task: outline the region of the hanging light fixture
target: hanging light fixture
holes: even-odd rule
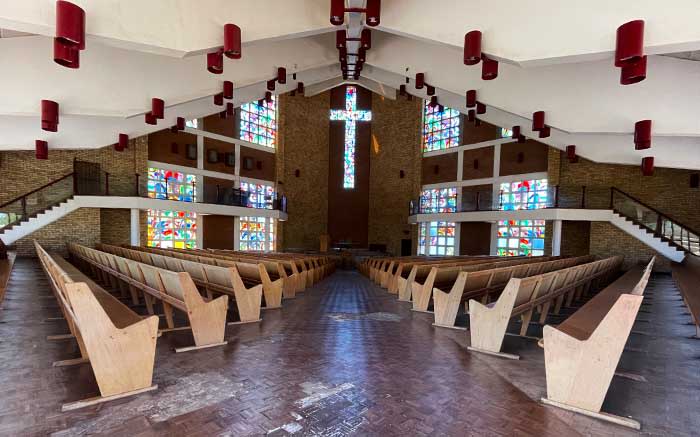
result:
[[[481,46],[481,42],[482,36],[481,32],[477,30],[473,30],[465,34],[464,43],[464,65],[475,65],[479,63],[482,57]]]
[[[120,133],[118,136],[118,145],[122,150],[128,148],[128,146],[129,138],[127,134]]]
[[[330,20],[331,24],[338,26],[343,24],[344,22],[345,4],[344,0],[331,0],[330,13]]]
[[[476,104],[476,113],[480,115],[485,114],[486,112],[486,105],[482,103],[477,101]]]
[[[369,29],[363,29],[361,33],[360,43],[362,48],[369,50],[371,49],[371,30]]]
[[[482,66],[482,80],[491,80],[495,79],[498,75],[498,65],[499,65],[498,61],[489,58],[484,55],[482,57],[483,61]]]
[[[644,20],[633,20],[618,27],[617,32],[615,56],[615,66],[618,67],[628,66],[639,62],[644,55]]]
[[[470,109],[468,112],[467,116],[467,120],[470,122],[474,122],[476,118],[476,112],[474,109]]]
[[[652,120],[642,120],[635,123],[634,136],[634,142],[636,150],[642,150],[647,149],[651,147],[652,135]]]
[[[641,165],[642,171],[643,176],[653,176],[654,170],[654,157],[643,157]]]
[[[152,125],[156,125],[157,123],[157,118],[150,112],[149,112],[144,115],[146,125],[147,124]]]
[[[56,32],[54,42],[54,61],[60,65],[70,68],[79,68],[79,51],[85,50],[85,13],[83,9],[72,3],[62,0],[56,1]]]
[[[57,102],[49,100],[41,100],[41,128],[46,131],[53,132],[57,132],[58,128],[59,120],[59,105]]]
[[[237,25],[228,23],[224,25],[224,47],[223,52],[228,58],[233,59],[240,59],[242,55],[241,29]]]
[[[438,100],[437,96],[432,96],[430,100],[429,106],[430,105],[432,107],[436,107],[438,104]]]
[[[163,119],[164,117],[164,102],[162,99],[156,98],[152,98],[152,106],[151,113],[158,119]]]
[[[74,46],[66,45],[60,42],[59,38],[54,38],[54,62],[65,67],[75,69],[79,68],[80,64],[80,53],[78,49]]]
[[[426,88],[426,93],[428,96],[432,96],[435,95],[435,87],[430,85],[427,85]]]
[[[537,111],[533,113],[532,131],[538,131],[544,129],[545,125],[545,115],[544,111]]]
[[[234,105],[232,102],[228,102],[226,105],[226,112],[228,116],[233,116],[234,114]]]
[[[549,126],[545,125],[544,128],[539,131],[539,138],[546,138],[550,136],[550,134],[551,130]]]
[[[366,7],[366,24],[371,27],[377,27],[380,23],[380,16],[381,4],[380,0],[367,0]]]
[[[286,84],[286,75],[287,75],[285,67],[278,67],[277,74],[277,82],[280,84]]]
[[[177,117],[176,122],[176,126],[179,131],[181,131],[185,129],[186,125],[185,118],[183,117]]]
[[[225,99],[229,99],[229,100],[233,98],[234,87],[232,81],[224,81],[223,86],[223,96]]]
[[[47,141],[43,140],[36,140],[35,143],[35,155],[36,159],[43,160],[49,159],[48,158],[48,145]]]
[[[207,67],[208,71],[214,74],[223,74],[223,53],[220,49],[219,51],[208,53],[207,56]]]
[[[268,92],[265,93],[265,100],[267,103],[271,103],[272,101],[272,93],[268,91]]]
[[[405,96],[406,94],[406,88],[405,84],[401,84],[399,87],[399,95],[401,96]]]
[[[620,84],[625,85],[629,85],[637,83],[643,81],[646,77],[647,60],[647,56],[642,56],[639,61],[633,64],[629,65],[625,65],[621,67]]]
[[[518,124],[518,126],[513,126],[511,130],[512,132],[511,138],[516,139],[521,135],[521,128]]]
[[[214,105],[219,106],[223,106],[224,102],[223,101],[223,93],[218,93],[214,95],[213,98]]]
[[[298,82],[297,85],[297,90],[296,88],[297,93],[301,94],[302,96],[305,92],[304,82]]]
[[[336,48],[338,49],[345,48],[347,43],[346,38],[347,38],[346,31],[344,30],[340,30],[336,31]]]
[[[466,93],[466,106],[467,108],[471,108],[475,106],[476,104],[477,93],[476,90],[468,90]]]
[[[272,79],[267,81],[267,85],[266,86],[267,90],[272,91],[274,91],[276,86],[276,80],[274,79]]]
[[[568,145],[566,148],[566,154],[567,158],[570,163],[576,163],[578,162],[578,158],[576,152],[576,146],[574,145]]]
[[[425,81],[425,77],[424,73],[416,73],[415,78],[415,88],[417,89],[421,89],[424,87]]]

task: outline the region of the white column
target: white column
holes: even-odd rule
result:
[[[201,170],[204,169],[204,137],[198,134],[197,139],[197,168]]]
[[[140,210],[135,208],[130,210],[130,244],[133,246],[141,246],[140,235]]]
[[[498,180],[500,176],[500,166],[501,148],[501,144],[495,144],[494,147],[493,172],[493,176],[494,182],[492,186],[492,205],[493,209],[497,209],[499,204],[500,192],[500,184]]]
[[[561,242],[562,224],[562,220],[554,220],[553,223],[552,249],[552,256],[560,256],[561,252]]]
[[[197,214],[196,217],[196,227],[197,225],[196,234],[196,246],[199,250],[203,248],[203,234],[204,222],[203,217],[201,214]]]

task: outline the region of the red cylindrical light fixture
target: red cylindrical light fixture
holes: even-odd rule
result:
[[[545,125],[545,115],[544,111],[537,111],[533,113],[532,131],[538,131],[544,129]]]
[[[341,49],[341,48],[345,48],[347,43],[346,38],[347,38],[346,31],[344,30],[339,30],[337,31],[336,32],[336,48]]]
[[[228,102],[226,105],[226,112],[228,116],[233,116],[234,114],[234,105],[232,102]]]
[[[406,94],[406,88],[405,84],[401,84],[399,88],[399,95],[401,96],[405,96]]]
[[[124,146],[119,142],[118,142],[114,144],[115,151],[119,152],[123,152],[124,150]]]
[[[152,106],[151,113],[158,119],[163,119],[164,117],[164,102],[162,99],[156,98],[152,98]]]
[[[371,30],[369,29],[363,29],[361,33],[361,40],[360,42],[362,47],[367,50],[371,49]]]
[[[344,22],[345,4],[345,0],[331,0],[330,11],[330,23],[337,26],[343,24]]]
[[[286,84],[286,77],[287,73],[285,67],[278,67],[277,74],[277,82],[281,84]]]
[[[237,25],[228,23],[224,25],[224,47],[223,52],[228,58],[233,59],[240,59],[242,54],[242,50],[241,49],[242,45],[241,40],[241,29]]]
[[[180,131],[184,130],[186,126],[185,118],[183,117],[177,117],[176,122],[176,128]]]
[[[425,81],[425,77],[424,73],[416,73],[415,78],[415,88],[417,89],[421,89],[424,87]]]
[[[426,93],[428,96],[432,96],[435,95],[435,87],[430,85],[427,85],[426,88]]]
[[[466,106],[467,108],[471,108],[475,106],[476,104],[477,93],[476,90],[468,90],[466,93]]]
[[[298,82],[297,85],[297,90],[296,88],[297,93],[301,94],[303,95],[305,91],[304,83],[302,82]]]
[[[476,102],[476,113],[480,115],[486,113],[486,105],[480,102]]]
[[[345,48],[340,48],[342,49],[338,49],[339,53],[339,62],[343,63],[347,63],[347,49]]]
[[[511,138],[516,139],[521,135],[521,128],[518,124],[518,126],[513,126],[511,130],[512,131],[512,135]]]
[[[364,48],[360,47],[358,50],[357,62],[360,63],[364,63],[366,60],[366,51]]]
[[[366,24],[371,27],[379,26],[380,22],[380,16],[381,4],[380,0],[367,0],[366,7]]]
[[[551,131],[550,127],[545,125],[544,128],[539,131],[539,138],[546,138],[550,136]]]
[[[652,133],[652,120],[642,120],[635,123],[634,136],[635,150],[642,150],[647,149],[651,147]]]
[[[266,86],[267,90],[272,91],[274,91],[276,86],[276,80],[274,79],[272,79],[267,81],[267,85]]]
[[[567,158],[570,163],[575,163],[579,160],[578,159],[576,152],[576,146],[574,145],[568,145],[566,148],[566,154]]]
[[[644,157],[643,156],[641,165],[642,173],[645,176],[652,176],[654,172],[654,157]]]
[[[527,139],[526,136],[521,134],[521,135],[518,136],[517,142],[523,144],[521,143],[526,143]]]
[[[272,93],[268,91],[268,92],[265,93],[265,100],[267,103],[271,103],[272,101]]]
[[[36,159],[44,160],[48,159],[48,145],[47,141],[41,140],[36,140],[35,143],[35,153]]]
[[[151,125],[156,125],[157,123],[157,118],[150,112],[149,112],[144,115],[145,123]]]
[[[436,107],[438,104],[438,100],[437,96],[432,96],[430,100],[429,106],[430,105],[432,107]]]
[[[58,38],[54,38],[54,62],[65,67],[75,69],[79,68],[80,64],[79,60],[80,56],[79,50],[77,47],[63,44]]]
[[[498,61],[489,58],[484,55],[482,66],[482,80],[492,80],[498,77],[498,68],[499,64]]]
[[[464,43],[464,65],[474,65],[478,64],[481,59],[481,45],[482,33],[476,29],[465,34]]]
[[[57,132],[58,128],[59,120],[59,105],[57,102],[49,100],[41,100],[41,124],[42,130],[53,132]]]
[[[233,83],[232,81],[224,81],[223,86],[223,95],[225,99],[232,99],[233,97],[234,88]]]
[[[118,137],[118,143],[117,143],[121,149],[129,148],[128,147],[129,138],[127,134],[120,133]]]
[[[440,112],[444,112],[444,106],[440,104],[438,104],[437,107],[437,111]]]
[[[621,69],[620,84],[624,85],[628,85],[637,83],[642,81],[646,78],[647,56],[642,56],[640,60],[636,63],[628,65],[623,66]]]
[[[223,52],[219,50],[220,51],[212,52],[207,54],[207,67],[208,71],[214,74],[223,74]]]
[[[223,106],[223,93],[218,93],[214,95],[213,98],[214,105],[219,106]]]
[[[644,20],[633,20],[618,27],[617,34],[615,56],[615,67],[621,67],[634,64],[640,61],[643,56],[644,46]]]
[[[56,3],[56,38],[61,44],[83,50],[85,47],[85,13],[83,9],[74,4],[67,1],[59,0]]]
[[[476,112],[474,109],[470,109],[467,114],[467,120],[470,122],[474,122],[474,121],[476,118]]]

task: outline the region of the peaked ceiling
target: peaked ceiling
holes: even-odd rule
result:
[[[473,88],[488,110],[480,119],[504,127],[521,125],[523,134],[538,138],[530,129],[533,111],[543,110],[553,134],[541,141],[561,149],[575,143],[579,155],[595,161],[639,165],[643,156],[655,156],[655,166],[700,169],[700,64],[691,56],[656,56],[700,50],[700,10],[692,0],[661,3],[650,0],[589,1],[576,3],[546,0],[534,3],[517,1],[382,0],[380,26],[372,28],[372,43],[359,84],[389,98],[396,98],[398,89],[409,76],[408,93],[425,98],[426,89],[415,90],[413,77],[420,71],[434,87],[440,103],[466,113],[464,92]],[[308,95],[343,83],[335,42],[335,31],[357,23],[362,14],[351,13],[342,28],[329,24],[330,0],[239,0],[147,0],[73,0],[86,11],[87,49],[81,53],[81,67],[75,71],[53,63],[53,37],[55,33],[55,2],[51,0],[0,0],[0,59],[4,60],[0,75],[0,150],[34,149],[34,139],[47,139],[50,148],[93,148],[115,143],[119,132],[137,136],[172,126],[178,116],[193,118],[220,112],[222,108],[213,104],[212,96],[220,92],[224,79],[235,82],[234,105],[264,97],[267,80],[275,78],[278,66],[287,67],[288,83],[276,87],[277,94],[297,88],[292,73],[305,84]],[[613,66],[616,28],[633,19],[645,19],[644,50],[648,57],[647,79],[635,85],[619,85],[619,69]],[[476,29],[483,32],[483,52],[501,62],[496,80],[482,81],[480,66],[465,67],[461,58],[465,32]],[[223,24],[235,23],[242,29],[243,55],[239,60],[225,59],[223,75],[213,75],[206,70],[206,53],[223,45]],[[60,123],[58,133],[41,131],[40,100],[51,99],[60,103]],[[635,121],[653,119],[653,148],[641,151],[634,150],[633,133]],[[149,111],[153,96],[165,100],[165,119],[155,126],[145,124],[143,115]],[[364,7],[364,0],[345,0],[349,7]]]

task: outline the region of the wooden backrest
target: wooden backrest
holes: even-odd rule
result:
[[[233,288],[233,285],[230,273],[228,272],[228,268],[219,266],[203,265],[203,268],[205,272],[208,282],[217,285],[228,288]]]
[[[150,254],[151,259],[154,266],[159,268],[162,269],[168,269],[168,266],[166,262],[167,257],[157,254]]]
[[[204,271],[204,267],[201,263],[194,261],[187,260],[183,260],[181,263],[183,270],[188,273],[195,280],[206,282],[207,278]]]
[[[163,285],[161,282],[158,272],[159,270],[155,267],[143,264],[139,264],[138,266],[142,274],[144,282],[147,286],[151,288],[156,290],[163,291]]]
[[[165,261],[166,269],[173,271],[180,272],[185,271],[181,260],[176,258],[173,258],[169,256],[162,256],[162,257]]]
[[[182,301],[185,301],[185,292],[183,286],[181,282],[181,277],[179,273],[166,270],[157,270],[156,274],[158,275],[163,285],[163,291],[168,295]]]

